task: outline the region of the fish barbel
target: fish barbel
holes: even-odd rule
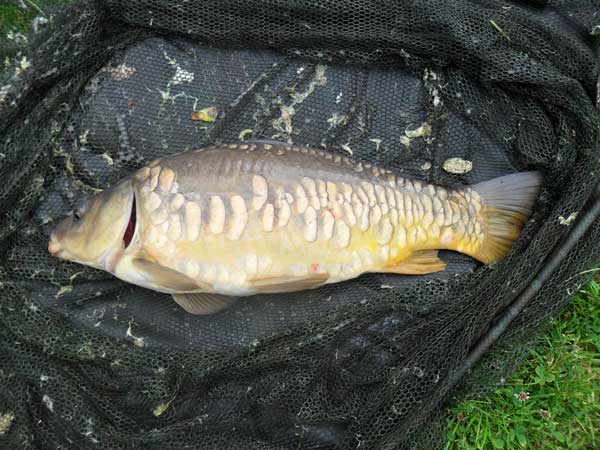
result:
[[[437,249],[456,250],[487,264],[504,256],[517,238],[535,203],[542,179],[537,172],[523,172],[460,188],[448,188],[399,177],[387,170],[324,151],[269,141],[256,141],[214,146],[161,158],[140,169],[111,188],[92,197],[59,224],[51,236],[48,249],[55,256],[105,270],[130,283],[169,294],[187,311],[198,315],[215,312],[230,304],[234,296],[296,291],[351,279],[367,272],[406,274],[424,274],[443,270],[446,266],[437,256]]]

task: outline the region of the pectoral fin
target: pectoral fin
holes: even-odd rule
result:
[[[201,293],[185,293],[183,294],[173,294],[172,296],[179,306],[189,313],[196,315],[206,315],[216,313],[230,306],[235,300],[233,297],[215,294]]]
[[[202,287],[193,279],[182,273],[144,258],[135,258],[132,263],[136,269],[145,274],[145,276],[158,286],[175,291],[194,291],[199,289]]]
[[[406,259],[398,263],[388,266],[383,270],[384,272],[402,274],[419,275],[431,273],[445,270],[446,264],[439,259],[437,250],[421,250],[413,253]]]
[[[257,278],[250,280],[250,286],[258,292],[256,293],[268,293],[289,292],[315,288],[324,283],[329,277],[328,273],[316,273],[303,276],[290,276],[292,275]]]

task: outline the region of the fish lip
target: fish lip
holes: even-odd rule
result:
[[[54,248],[57,244],[55,241],[54,235],[52,234],[49,240],[47,248],[51,256],[60,258],[65,250],[58,248]]]

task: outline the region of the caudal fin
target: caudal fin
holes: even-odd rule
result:
[[[540,172],[524,172],[507,175],[477,184],[471,187],[480,195],[486,225],[484,242],[476,256],[477,260],[487,263],[494,261],[506,255],[519,235],[525,223],[530,217],[542,183],[542,178]]]

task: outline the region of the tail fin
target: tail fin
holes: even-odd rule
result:
[[[540,172],[524,172],[507,175],[477,184],[471,187],[480,195],[482,203],[482,209],[486,225],[484,241],[478,253],[475,257],[482,262],[487,263],[494,261],[506,255],[519,235],[525,222],[529,219],[542,183],[542,178]]]

